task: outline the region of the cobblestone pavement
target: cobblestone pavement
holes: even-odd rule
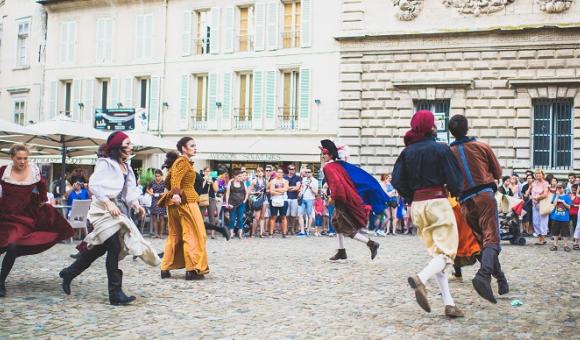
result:
[[[478,297],[468,280],[475,274],[475,268],[464,269],[465,283],[452,282],[451,287],[456,303],[467,313],[464,319],[450,320],[443,317],[443,306],[437,294],[436,283],[429,287],[432,313],[424,313],[415,302],[413,293],[406,283],[406,277],[422,268],[430,260],[417,238],[399,235],[376,239],[382,244],[378,256],[373,262],[365,245],[351,240],[346,243],[349,259],[342,263],[331,263],[326,259],[334,253],[335,240],[329,238],[285,239],[207,240],[211,272],[205,281],[184,281],[184,271],[174,271],[172,278],[161,281],[158,270],[126,257],[120,264],[125,273],[124,289],[137,297],[136,304],[126,307],[115,307],[108,304],[104,260],[100,259],[87,271],[73,282],[72,295],[68,296],[61,292],[58,271],[72,261],[68,256],[73,250],[73,245],[61,244],[39,256],[20,258],[7,282],[8,296],[0,301],[0,338],[78,338],[119,336],[126,339],[167,337],[182,338],[403,338],[457,338],[472,335],[483,338],[578,338],[580,333],[580,251],[569,253],[548,251],[547,246],[505,246],[500,258],[511,285],[511,292],[493,305]],[[510,303],[514,299],[522,300],[523,306],[512,307]],[[162,250],[162,240],[154,240],[155,247]]]

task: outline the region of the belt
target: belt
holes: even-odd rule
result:
[[[462,203],[473,198],[474,197],[479,195],[485,192],[488,192],[493,194],[494,191],[490,188],[485,188],[477,192],[464,197],[461,197],[459,201],[461,203]]]
[[[448,193],[447,192],[444,188],[439,186],[434,186],[436,187],[429,187],[420,189],[415,191],[413,197],[413,201],[423,201],[427,200],[443,198],[447,198],[448,197]]]

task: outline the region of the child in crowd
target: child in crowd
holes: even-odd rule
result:
[[[325,210],[325,202],[321,195],[317,194],[316,194],[314,202],[314,206],[315,220],[314,224],[315,230],[315,236],[321,236],[320,231],[321,226],[322,228],[322,223],[323,217]]]
[[[556,188],[556,192],[553,198],[553,201],[556,205],[550,216],[552,223],[552,234],[554,241],[554,245],[549,249],[552,251],[558,251],[558,240],[561,236],[564,244],[564,251],[568,252],[571,250],[568,246],[568,238],[570,235],[570,207],[572,203],[570,196],[566,195],[562,184],[557,184]]]

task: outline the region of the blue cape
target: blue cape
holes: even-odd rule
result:
[[[359,167],[343,161],[337,161],[345,170],[349,175],[355,186],[358,193],[366,204],[371,206],[374,212],[378,214],[384,212],[386,206],[386,202],[388,202],[389,198],[382,188],[377,180],[371,175]]]

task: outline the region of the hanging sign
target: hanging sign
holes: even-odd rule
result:
[[[117,109],[97,109],[95,112],[94,128],[99,130],[118,131],[131,131],[135,129],[135,109],[131,108],[121,108]]]
[[[435,124],[437,131],[437,141],[447,143],[449,142],[449,135],[447,129],[447,117],[446,113],[434,113],[435,120]]]

